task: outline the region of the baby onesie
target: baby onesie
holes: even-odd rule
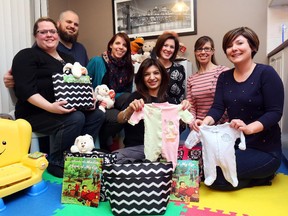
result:
[[[161,153],[162,157],[169,161],[173,162],[173,167],[175,168],[177,164],[177,158],[179,142],[179,120],[181,119],[188,124],[192,122],[193,118],[192,114],[187,110],[182,110],[182,105],[169,104],[168,101],[164,103],[157,103],[145,104],[142,110],[138,112],[134,112],[132,116],[130,117],[129,122],[132,125],[138,124],[141,119],[144,119],[144,152],[146,159],[152,161],[156,161]]]
[[[225,179],[229,182],[235,187],[238,185],[235,151],[234,147],[236,139],[240,137],[239,149],[244,150],[246,149],[245,136],[242,132],[230,127],[230,123],[224,123],[224,124],[213,126],[204,125],[199,127],[200,131],[199,132],[191,131],[186,140],[184,145],[188,148],[191,148],[195,145],[201,140],[202,145],[205,181],[203,182],[208,186],[212,185],[216,178],[216,166],[218,166],[222,169]]]

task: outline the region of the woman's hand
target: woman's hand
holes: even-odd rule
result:
[[[66,102],[68,101],[57,101],[53,103],[52,102],[50,107],[47,111],[52,113],[59,114],[65,114],[76,111],[76,109],[75,108],[67,109],[62,106],[68,103]]]
[[[196,119],[192,125],[192,129],[196,131],[197,132],[199,132],[199,125],[200,127],[203,123],[203,121],[199,119]]]
[[[191,105],[189,101],[188,100],[184,100],[181,102],[182,108],[182,110],[184,110],[188,109],[188,111],[191,107]]]
[[[143,99],[139,99],[139,100],[136,99],[130,103],[128,108],[126,109],[130,109],[128,110],[132,111],[132,114],[135,110],[137,112],[142,110],[144,106],[144,101]]]
[[[196,130],[194,131],[199,132],[199,126],[204,125],[204,124],[207,125],[211,125],[215,124],[215,123],[214,119],[210,116],[206,116],[203,120],[197,119],[195,121],[193,125],[192,126],[193,130]]]
[[[126,109],[120,112],[119,113],[117,117],[117,121],[120,123],[126,123],[130,118],[134,111],[140,111],[142,110],[144,106],[144,102],[143,99],[138,99],[140,100],[134,99],[136,100],[132,101]]]
[[[241,131],[246,135],[249,135],[260,132],[264,129],[264,127],[261,122],[257,121],[251,123],[247,125],[247,124],[240,119],[232,119],[230,123],[230,127],[234,128]]]
[[[238,119],[233,119],[232,121],[231,119],[230,126],[230,127],[234,128],[238,130],[238,129],[242,131],[240,128],[244,129],[242,128],[246,127],[246,125],[242,120]]]
[[[66,102],[68,101],[58,101],[51,103],[39,94],[38,93],[33,95],[29,98],[28,97],[28,102],[42,109],[52,113],[59,114],[65,114],[76,111],[76,109],[75,108],[67,109],[62,106],[68,103]]]
[[[3,78],[4,86],[5,84],[6,88],[14,88],[15,84],[14,79],[12,73],[12,69],[10,69],[4,74]]]

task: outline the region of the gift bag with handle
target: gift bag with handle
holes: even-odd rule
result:
[[[110,203],[113,215],[128,215],[151,214],[164,214],[169,200],[171,187],[173,167],[171,162],[150,162],[146,161],[140,162],[130,162],[119,164],[103,164],[103,174],[106,190],[106,194]]]
[[[63,68],[63,73],[54,73],[52,76],[53,86],[54,90],[54,94],[56,101],[65,101],[69,102],[63,106],[68,109],[75,108],[78,110],[85,110],[90,109],[94,107],[93,92],[92,84],[90,78],[87,73],[82,74],[81,70],[88,71],[77,62],[73,64],[67,63]],[[75,70],[74,68],[78,69],[81,74],[76,75]],[[70,64],[70,67],[66,66],[66,65]]]

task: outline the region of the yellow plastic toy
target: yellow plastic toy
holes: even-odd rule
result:
[[[31,126],[26,120],[20,119],[16,120],[0,119],[0,212],[6,208],[2,198],[19,191],[27,188],[28,195],[34,196],[45,191],[47,187],[46,183],[42,179],[42,175],[48,165],[48,162],[44,154],[37,152],[32,154],[28,154],[29,148],[30,147],[32,131]]]

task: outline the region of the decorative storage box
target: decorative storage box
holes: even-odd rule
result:
[[[106,193],[112,209],[112,213],[115,215],[159,214],[164,214],[168,203],[170,194],[173,168],[171,162],[142,162],[140,163],[108,164],[103,165],[103,175],[106,189]]]

